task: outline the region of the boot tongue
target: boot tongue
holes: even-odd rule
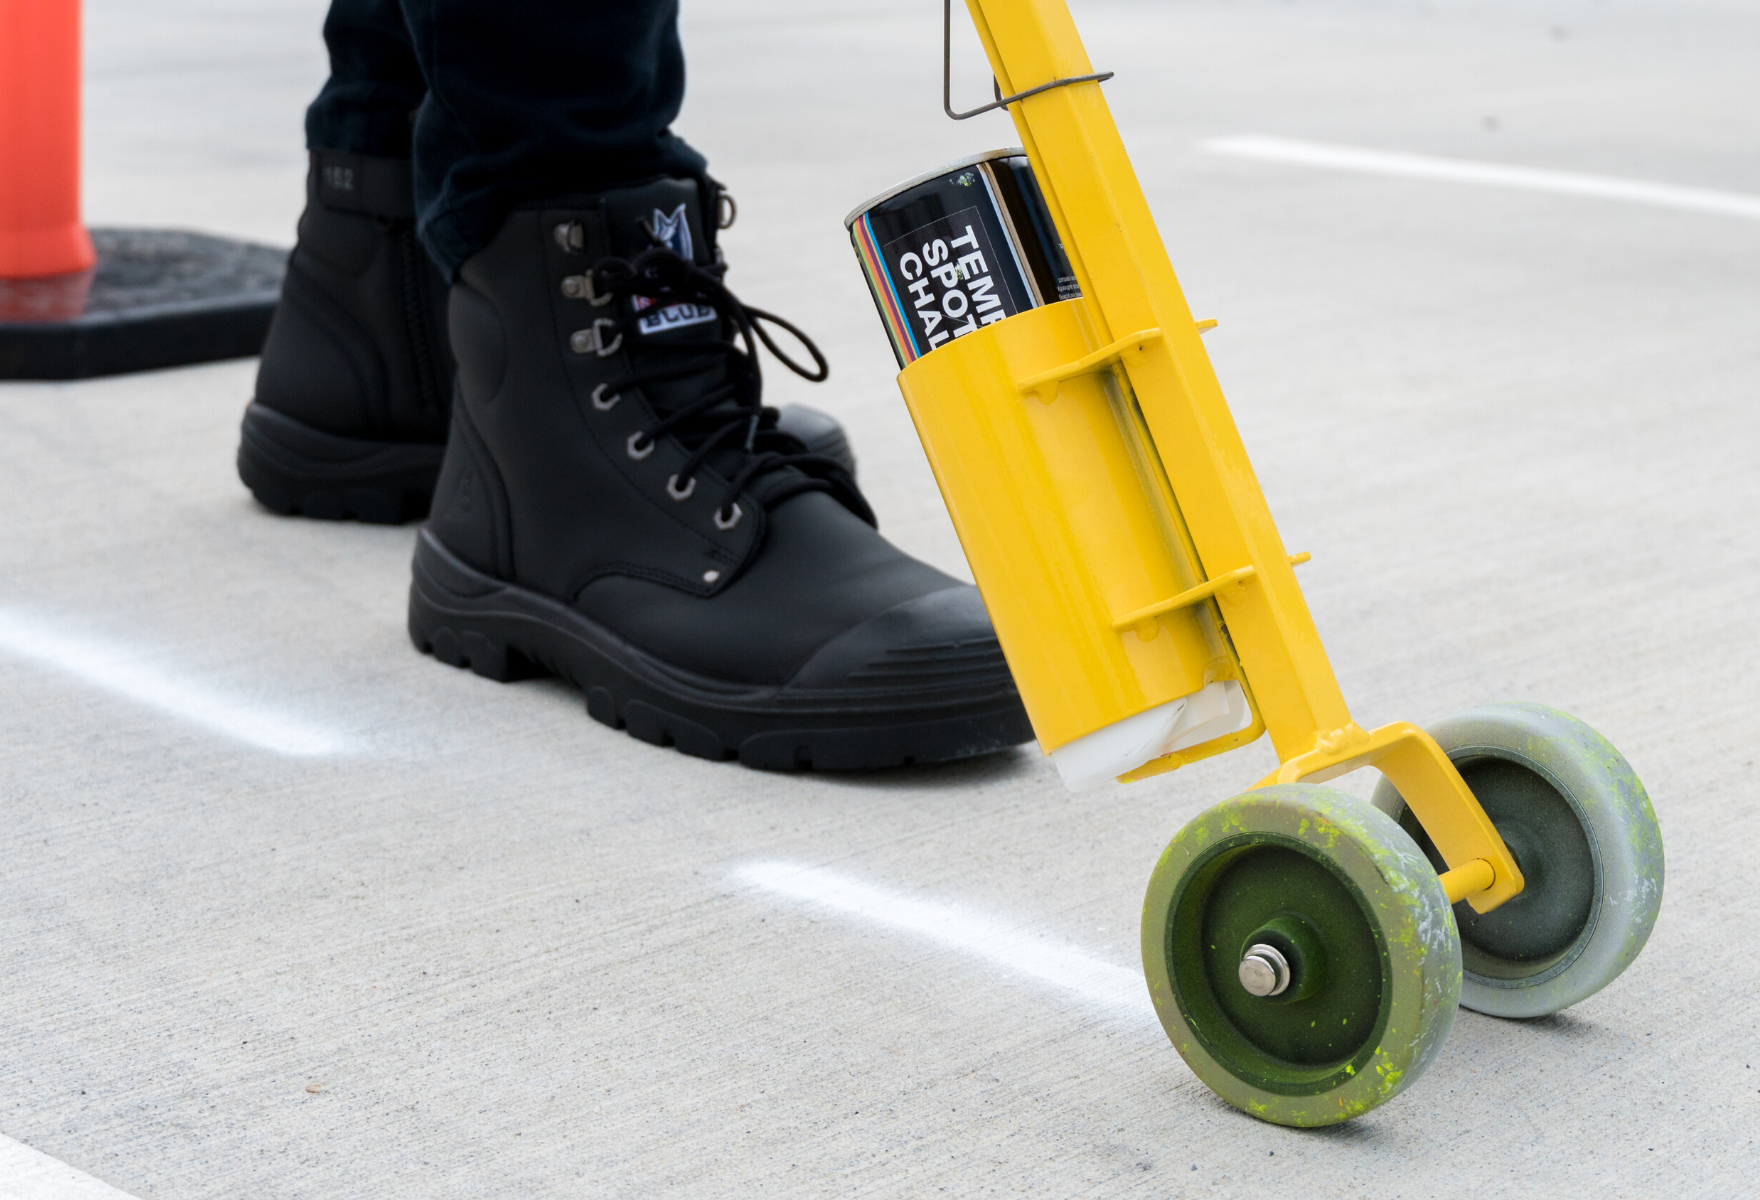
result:
[[[698,184],[692,179],[662,178],[634,187],[616,189],[601,193],[610,253],[629,260],[655,244],[665,245],[684,258],[705,266],[713,262],[713,245],[703,226]]]
[[[693,180],[665,178],[641,186],[607,192],[603,203],[609,253],[628,260],[653,247],[662,246],[702,267],[713,263],[714,247],[703,225],[698,185]],[[689,303],[663,304],[648,297],[631,297],[642,342],[684,343],[719,340],[721,316],[711,306]]]
[[[712,239],[703,222],[699,185],[692,179],[662,178],[639,186],[607,191],[602,200],[607,245],[611,255],[628,260],[659,244],[702,267],[712,265],[715,255]],[[632,365],[638,373],[679,359],[675,356],[643,353],[650,348],[722,342],[723,318],[713,307],[692,303],[665,304],[640,296],[624,301],[637,318],[636,336],[627,343]],[[702,357],[705,369],[682,379],[654,383],[644,388],[652,405],[662,416],[726,380],[726,363]]]

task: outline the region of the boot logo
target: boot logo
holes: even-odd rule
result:
[[[645,339],[648,334],[663,333],[688,326],[705,326],[721,317],[709,304],[670,304],[656,310],[654,301],[645,296],[630,297],[637,313],[643,313],[637,325]],[[669,217],[657,208],[648,227],[648,236],[659,246],[664,246],[681,259],[692,260],[690,241],[690,219],[685,214],[685,206],[679,204]]]
[[[713,306],[694,303],[677,303],[656,309],[654,299],[638,295],[631,298],[633,307],[641,316],[638,326],[639,332],[645,336],[691,326],[712,323],[719,320],[719,314]],[[655,246],[664,246],[688,261],[693,260],[693,246],[685,203],[680,203],[669,216],[656,207],[647,228]]]
[[[694,259],[693,246],[685,204],[681,202],[669,216],[657,208],[653,210],[651,223],[648,231],[655,244],[664,246],[688,261]]]
[[[632,297],[633,308],[640,316],[637,327],[641,335],[646,336],[691,326],[711,323],[719,321],[719,313],[713,306],[699,303],[676,303],[658,308],[650,297],[638,296]]]

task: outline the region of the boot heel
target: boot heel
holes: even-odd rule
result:
[[[453,667],[466,668],[481,676],[503,683],[546,674],[532,658],[486,627],[496,623],[495,615],[474,610],[488,594],[482,586],[493,581],[467,579],[461,572],[462,564],[447,561],[428,547],[426,532],[418,540],[409,599],[408,630],[415,648]]]
[[[481,634],[468,630],[460,632],[442,625],[431,633],[425,646],[417,645],[438,660],[454,667],[467,668],[477,675],[504,683],[528,677],[533,673],[529,665],[518,652]]]
[[[426,607],[422,598],[411,594],[410,632],[412,641],[419,650],[450,666],[469,669],[477,675],[503,683],[539,676],[546,673],[516,648],[472,629],[458,629],[454,623],[438,622],[428,619],[432,614],[418,611]]]
[[[243,420],[237,462],[239,477],[263,506],[281,515],[297,514],[319,519],[353,519],[372,524],[402,524],[427,514],[444,447],[426,444],[376,442],[327,433],[252,401]]]

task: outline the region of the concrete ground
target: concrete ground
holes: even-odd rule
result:
[[[1599,199],[1327,170],[1206,154],[1199,140],[1250,133],[1760,194],[1760,9],[1712,1],[1077,0],[1076,14],[1197,315],[1221,318],[1208,344],[1290,548],[1315,554],[1300,576],[1359,721],[1432,720],[1491,699],[1537,699],[1577,713],[1620,745],[1650,789],[1670,854],[1666,900],[1649,947],[1625,977],[1563,1015],[1526,1023],[1462,1014],[1439,1061],[1396,1101],[1345,1127],[1306,1133],[1261,1124],[1216,1101],[1170,1049],[1139,990],[1135,927],[1149,867],[1180,824],[1268,768],[1264,744],[1145,784],[1070,797],[1037,752],[859,777],[765,775],[653,748],[589,721],[579,695],[547,681],[500,686],[416,655],[402,629],[412,531],[278,519],[253,506],[231,468],[250,361],[68,385],[0,384],[0,1132],[140,1198],[723,1196],[1733,1196],[1750,1192],[1760,1089],[1754,779],[1760,679],[1760,220]],[[813,401],[848,422],[882,527],[905,548],[962,574],[962,558],[893,383],[890,356],[839,224],[858,200],[952,156],[1014,140],[999,115],[956,126],[939,115],[936,4],[725,0],[685,5],[692,92],[681,125],[742,201],[727,244],[740,294],[803,322],[831,354],[834,382],[815,391],[773,371],[775,401]],[[322,79],[321,0],[89,0],[88,214],[93,223],[179,225],[289,243],[302,198],[301,109]],[[972,101],[988,84],[969,47],[955,73]]]

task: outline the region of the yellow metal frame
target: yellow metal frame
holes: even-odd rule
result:
[[[1383,772],[1399,790],[1450,868],[1442,877],[1448,896],[1486,912],[1522,890],[1521,872],[1483,810],[1441,748],[1421,728],[1402,722],[1366,732],[1352,720],[1294,574],[1295,562],[1283,545],[1098,83],[1080,82],[1044,90],[1008,106],[1079,282],[1083,296],[989,325],[911,363],[899,379],[1044,747],[1049,751],[1100,726],[1225,678],[1246,689],[1253,717],[1249,728],[1151,762],[1121,778],[1140,779],[1243,744],[1267,730],[1282,766],[1259,784],[1324,780],[1367,765]],[[1003,95],[1093,71],[1064,0],[966,0]]]

